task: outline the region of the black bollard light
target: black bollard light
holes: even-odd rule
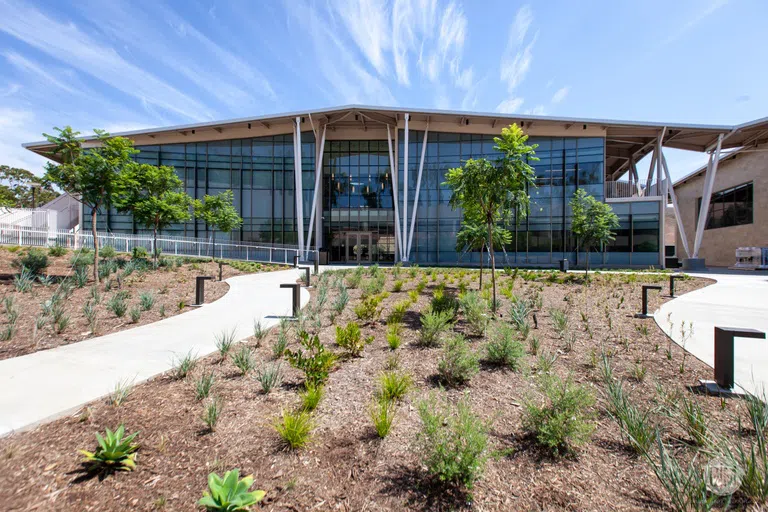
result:
[[[649,317],[647,309],[648,309],[648,290],[656,290],[660,291],[662,289],[661,286],[655,285],[642,285],[642,312],[634,316],[640,318],[647,318]]]
[[[295,318],[299,316],[300,310],[300,285],[297,283],[288,283],[286,284],[280,284],[280,288],[288,289],[292,289],[292,316]]]
[[[315,254],[314,263],[314,274],[317,275],[319,274],[319,253],[316,252]]]
[[[299,256],[297,253],[293,258],[293,266],[296,268],[298,268],[299,262]]]
[[[222,281],[223,271],[223,264],[220,260],[219,262],[219,281]]]
[[[310,274],[311,268],[309,267],[301,267],[301,269],[305,271],[304,282],[306,287],[309,287],[311,282],[310,279],[311,279]]]
[[[195,304],[194,305],[198,306],[202,306],[204,303],[204,284],[206,280],[213,280],[213,277],[207,276],[196,276]]]
[[[726,390],[732,390],[734,386],[734,337],[761,339],[766,339],[766,333],[754,329],[746,328],[714,327],[714,342],[715,346],[714,363],[714,371],[715,381],[720,388]]]
[[[669,294],[671,298],[675,298],[675,280],[678,279],[682,278],[684,276],[676,275],[670,275],[669,280]]]

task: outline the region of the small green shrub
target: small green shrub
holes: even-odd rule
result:
[[[36,248],[30,248],[27,253],[15,260],[14,265],[20,269],[26,268],[35,276],[40,274],[48,267],[49,263],[48,257],[43,250]]]
[[[259,369],[257,373],[257,379],[261,386],[262,390],[265,394],[269,394],[273,388],[279,386],[282,381],[282,371],[280,362],[275,364],[268,364]]]
[[[678,413],[682,420],[681,422],[687,433],[691,441],[698,446],[706,446],[710,444],[711,440],[706,418],[704,413],[700,406],[695,399],[689,399],[683,396],[679,406]]]
[[[94,452],[90,452],[80,449],[80,453],[85,457],[84,462],[88,465],[90,470],[109,471],[132,471],[136,465],[135,461],[136,451],[140,445],[132,443],[139,432],[126,436],[124,426],[122,423],[114,432],[107,428],[104,437],[96,432],[96,438],[99,446]]]
[[[607,413],[618,423],[624,438],[635,452],[642,455],[648,452],[656,441],[658,433],[657,426],[653,424],[651,416],[651,409],[642,410],[631,402],[625,391],[621,381],[610,380],[606,385]]]
[[[251,349],[246,346],[242,346],[236,353],[231,356],[232,362],[236,368],[240,371],[241,375],[245,376],[252,370],[255,368],[255,361]]]
[[[478,373],[479,369],[479,364],[478,357],[472,349],[464,336],[457,334],[447,340],[444,347],[444,352],[438,364],[438,374],[442,382],[449,387],[455,387],[463,385],[469,382],[474,375]]]
[[[379,388],[377,394],[378,398],[388,401],[398,401],[402,400],[413,386],[413,379],[409,374],[402,372],[392,370],[383,372],[378,376]]]
[[[411,300],[402,300],[395,303],[392,310],[389,315],[387,319],[387,323],[402,323],[407,312],[411,304]]]
[[[386,338],[388,346],[391,350],[395,350],[400,347],[402,341],[401,338],[401,324],[397,323],[388,323],[387,327]]]
[[[521,342],[517,340],[516,333],[512,327],[507,324],[498,322],[491,330],[489,343],[485,346],[486,358],[492,364],[506,367],[514,371],[519,370],[521,361],[524,355],[524,348]]]
[[[509,310],[509,315],[511,323],[519,330],[523,330],[528,323],[528,317],[533,309],[531,303],[526,300],[519,300],[511,304]]]
[[[190,352],[183,356],[174,355],[174,367],[172,371],[172,376],[178,380],[184,379],[195,367],[197,363],[196,357]]]
[[[110,259],[115,257],[116,255],[116,250],[111,246],[107,246],[100,248],[99,254],[102,258],[106,259]]]
[[[253,324],[254,332],[254,337],[256,340],[258,346],[260,346],[263,341],[266,337],[269,332],[268,328],[267,328],[262,324],[261,320],[254,320],[254,326]]]
[[[754,427],[756,431],[766,432],[768,429],[768,402],[764,391],[756,395],[746,391],[744,398],[744,403],[748,418],[750,419],[750,424]]]
[[[385,438],[389,433],[393,425],[396,414],[397,408],[395,403],[391,401],[383,399],[374,399],[369,406],[369,414],[375,430],[379,438]]]
[[[126,302],[121,296],[117,295],[113,295],[107,303],[107,307],[115,316],[119,318],[124,316],[126,312],[128,307]]]
[[[336,326],[336,341],[337,345],[344,349],[348,354],[354,357],[359,357],[364,350],[365,344],[361,336],[360,326],[355,322],[349,322],[346,327]]]
[[[311,336],[305,332],[300,332],[300,343],[301,347],[295,351],[285,350],[286,357],[292,366],[304,372],[305,376],[305,383],[311,385],[316,385],[323,384],[327,379],[330,371],[335,364],[337,358],[336,355],[326,349],[319,339],[317,335]]]
[[[454,296],[445,292],[442,288],[438,288],[433,293],[433,297],[431,301],[431,311],[438,313],[449,313],[451,320],[455,317],[458,310],[459,304]]]
[[[150,292],[142,292],[139,297],[140,302],[140,306],[143,311],[148,311],[152,309],[156,301],[156,297],[154,293]]]
[[[74,270],[74,281],[77,288],[82,288],[87,285],[89,274],[87,267],[83,266],[77,266]]]
[[[562,338],[565,334],[568,328],[568,318],[567,313],[563,310],[556,308],[552,308],[550,311],[550,316],[552,320],[554,329],[557,334]]]
[[[478,418],[471,410],[468,398],[464,398],[457,403],[455,410],[444,404],[438,404],[433,394],[429,399],[422,400],[418,406],[422,426],[418,436],[417,446],[422,457],[422,461],[430,475],[442,482],[455,485],[461,485],[472,488],[475,481],[481,476],[488,458],[488,433],[490,425]]]
[[[20,273],[14,276],[14,282],[13,280],[14,287],[17,292],[24,293],[31,290],[34,283],[35,277],[31,270],[27,269],[26,267],[22,267]]]
[[[224,358],[228,356],[235,342],[236,332],[234,328],[230,330],[224,330],[214,335],[216,347],[221,357]]]
[[[134,307],[130,309],[129,314],[131,323],[138,323],[140,319],[141,315],[141,309],[137,307]]]
[[[448,311],[440,313],[429,311],[421,315],[421,327],[419,345],[428,347],[438,346],[441,342],[441,336],[450,328],[453,317],[452,313]]]
[[[404,280],[398,279],[394,281],[392,291],[396,293],[401,292],[404,284]]]
[[[261,490],[250,492],[249,490],[253,484],[253,477],[249,475],[239,480],[239,469],[226,472],[223,478],[214,473],[209,474],[208,481],[209,491],[203,492],[203,498],[198,501],[198,505],[205,507],[208,512],[242,512],[250,510],[250,507],[262,501],[266,493]]]
[[[291,411],[283,409],[281,414],[281,418],[273,426],[287,446],[293,449],[299,449],[305,447],[310,442],[312,432],[315,426],[311,413],[302,409]]]
[[[544,401],[527,400],[524,406],[523,427],[534,436],[537,442],[557,455],[572,450],[588,441],[595,427],[592,421],[594,415],[591,409],[595,402],[593,394],[585,387],[574,384],[570,376],[564,381],[557,375],[545,374],[539,378],[538,386]]]
[[[365,298],[354,308],[354,312],[359,320],[366,322],[374,322],[378,320],[382,310],[379,306],[382,301],[382,297],[378,295],[373,295]]]
[[[324,395],[324,389],[323,385],[306,384],[304,390],[299,393],[302,409],[306,411],[314,411],[323,397]]]
[[[132,258],[137,259],[145,259],[149,256],[149,252],[145,247],[141,246],[135,246],[132,250]]]
[[[466,293],[458,300],[465,319],[475,334],[480,335],[484,335],[491,320],[491,315],[489,315],[487,302],[482,298],[478,292],[472,291]]]
[[[212,372],[204,373],[195,381],[195,396],[197,400],[202,400],[208,397],[212,389],[215,379],[213,371]]]
[[[49,256],[55,257],[59,257],[63,256],[67,253],[67,249],[64,247],[60,245],[56,245],[54,246],[49,248],[48,253]]]
[[[204,408],[202,419],[210,432],[214,432],[223,410],[223,402],[218,398],[213,398],[208,401]]]

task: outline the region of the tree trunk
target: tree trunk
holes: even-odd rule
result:
[[[587,246],[586,251],[586,265],[585,276],[589,277],[588,276],[589,268],[589,259],[590,251],[589,246]]]
[[[215,261],[215,231],[216,230],[212,229],[212,261]]]
[[[157,251],[158,253],[157,246],[157,224],[153,225],[153,262],[155,267],[157,267]]]
[[[480,257],[480,272],[479,289],[482,293],[483,279],[483,255],[485,244],[481,244]]]
[[[493,244],[492,227],[492,220],[489,218],[488,227],[489,245],[489,249],[491,272],[493,294],[492,295],[492,310],[495,314],[496,310],[496,290],[495,267],[495,256]]]
[[[94,264],[93,268],[94,280],[97,285],[99,284],[99,246],[97,234],[97,208],[92,208],[92,230],[94,249]]]

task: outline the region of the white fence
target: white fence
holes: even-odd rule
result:
[[[293,264],[295,255],[300,257],[301,250],[298,246],[274,244],[255,244],[225,240],[214,242],[208,239],[166,236],[158,236],[157,243],[162,254],[184,256],[211,257],[215,246],[216,258],[241,260],[256,262]],[[57,245],[73,249],[83,247],[94,248],[92,233],[40,229],[2,223],[0,227],[0,244],[45,247],[51,247]],[[152,235],[108,233],[97,232],[100,248],[111,246],[118,252],[131,252],[134,247],[144,247],[151,254],[154,248]],[[310,250],[308,260],[313,262],[319,256],[316,250]]]
[[[607,199],[624,198],[649,197],[657,197],[662,195],[662,187],[661,183],[654,181],[650,183],[643,181],[639,182],[639,187],[637,182],[623,181],[607,181],[605,184],[605,196]]]
[[[57,212],[52,210],[40,209],[14,208],[0,208],[0,225],[11,225],[44,230],[51,228],[56,230],[57,224]]]

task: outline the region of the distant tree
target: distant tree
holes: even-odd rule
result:
[[[0,165],[0,206],[12,207],[23,208],[21,207],[33,208],[41,204],[46,204],[60,195],[50,184],[46,184],[42,178],[25,169],[12,167],[5,165]]]
[[[496,305],[495,255],[493,229],[495,225],[509,221],[514,211],[517,221],[527,215],[529,207],[528,187],[535,186],[534,171],[528,162],[536,159],[535,154],[536,145],[526,145],[528,137],[515,123],[502,130],[501,137],[495,137],[495,149],[502,154],[494,163],[486,159],[467,160],[462,167],[448,170],[445,184],[452,189],[450,204],[454,209],[461,208],[478,216],[485,223],[492,271],[493,295],[493,311]]]
[[[619,227],[619,220],[609,204],[600,201],[589,195],[582,189],[578,189],[570,202],[572,213],[572,219],[571,230],[577,240],[577,250],[579,246],[586,248],[587,255],[586,268],[586,275],[589,270],[589,258],[590,248],[599,247],[614,240],[615,236],[614,230]]]
[[[461,224],[461,228],[457,234],[456,239],[456,247],[457,251],[480,251],[480,264],[479,289],[482,290],[483,284],[483,264],[484,256],[483,251],[488,247],[488,241],[486,227],[482,219],[473,218],[465,212]],[[506,229],[498,225],[494,225],[493,230],[493,239],[495,247],[504,246],[512,242],[512,234]]]
[[[224,233],[228,233],[237,228],[244,222],[233,205],[234,196],[232,190],[228,190],[214,196],[206,195],[202,200],[196,199],[193,204],[194,209],[194,213],[197,218],[202,218],[211,229],[213,245],[212,258],[215,258],[215,233],[217,230]]]
[[[191,216],[190,209],[193,200],[183,189],[183,183],[175,172],[173,167],[147,164],[131,163],[123,169],[116,182],[113,203],[119,211],[131,213],[136,221],[148,228],[153,229],[153,260],[156,265],[158,252],[157,237],[158,231],[163,229],[175,223],[187,221]]]
[[[53,128],[59,133],[55,135],[43,134],[54,147],[48,154],[60,160],[61,164],[47,163],[44,183],[52,184],[78,198],[81,203],[90,210],[95,253],[93,273],[95,282],[99,283],[98,260],[97,213],[101,206],[108,205],[113,196],[118,177],[125,167],[132,163],[131,156],[139,151],[133,148],[133,142],[129,139],[121,137],[111,137],[106,131],[94,130],[99,145],[84,150],[78,133],[68,126],[63,129]]]

